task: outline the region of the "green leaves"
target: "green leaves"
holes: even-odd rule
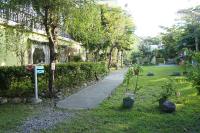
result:
[[[189,74],[188,75],[188,79],[192,82],[194,87],[197,89],[199,95],[200,93],[200,53],[198,52],[199,53],[195,53],[193,57],[194,64],[190,66]]]
[[[74,9],[69,15],[67,18],[65,23],[67,27],[66,30],[75,40],[81,42],[85,48],[90,50],[91,52],[100,46],[97,46],[102,44],[100,43],[104,40],[103,36],[104,32],[103,32],[101,24],[101,20],[99,11],[99,7],[94,3],[92,2],[88,2],[78,8],[74,8]]]
[[[107,74],[107,69],[106,65],[102,62],[97,63],[87,62],[83,62],[81,63],[76,63],[58,64],[56,65],[55,78],[55,86],[56,90],[59,90],[63,92],[67,92],[66,88],[71,90],[69,91],[71,92],[75,92],[74,87],[82,85],[83,83],[87,83],[88,81],[97,80],[98,78]],[[0,67],[0,97],[2,96],[11,97],[22,96],[24,97],[33,95],[33,89],[34,85],[32,83],[33,77],[32,73],[27,71],[25,67],[26,66],[15,66],[11,67]],[[41,75],[38,76],[38,82],[40,91],[42,91],[46,92],[47,86],[48,86],[47,81],[49,74],[48,75],[49,67],[44,65],[45,69],[45,74]]]

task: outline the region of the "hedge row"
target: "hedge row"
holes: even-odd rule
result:
[[[90,81],[97,80],[98,80],[98,78],[107,74],[107,69],[105,63],[101,62],[100,63],[84,62],[78,62],[80,63],[76,63],[58,64],[56,65],[55,76],[55,87],[56,91],[60,91],[66,93],[70,91],[71,92],[75,86],[79,86]],[[11,66],[9,67],[0,67],[0,97],[28,97],[33,95],[34,90],[34,86],[33,75],[31,72],[27,71],[25,66]],[[38,76],[38,84],[40,93],[43,92],[47,92],[48,88],[48,79],[49,75],[48,74],[49,66],[45,66],[45,74],[42,74]]]

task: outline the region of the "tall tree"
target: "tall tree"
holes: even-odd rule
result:
[[[196,8],[192,8],[184,9],[177,12],[182,15],[181,18],[182,22],[185,26],[185,27],[190,29],[190,34],[189,34],[184,37],[185,39],[185,40],[189,38],[194,38],[195,47],[196,51],[199,51],[199,46],[200,30],[200,5],[198,6],[194,7]]]
[[[49,41],[50,55],[50,67],[52,63],[56,61],[57,48],[56,48],[58,43],[57,39],[58,35],[58,32],[65,20],[66,16],[71,9],[72,8],[76,7],[80,3],[83,1],[67,0],[6,0],[6,2],[4,1],[3,0],[0,4],[2,8],[9,8],[15,10],[19,10],[27,8],[31,8],[37,15],[32,18],[36,21],[40,21],[40,22],[45,29],[47,37]],[[49,73],[49,92],[51,98],[53,95],[53,86],[54,74],[52,70],[50,68]]]
[[[126,44],[127,46],[131,43],[126,43],[128,42],[132,42],[131,40],[131,36],[134,30],[134,25],[129,19],[130,15],[129,17],[121,8],[112,8],[105,5],[103,6],[101,6],[101,13],[102,23],[109,48],[108,57],[108,67],[109,69],[111,64],[112,58],[112,53],[115,48],[121,49],[126,47],[127,49]]]
[[[67,27],[67,32],[72,36],[74,40],[81,42],[84,47],[86,50],[86,60],[88,60],[88,55],[89,53],[93,53],[97,55],[101,48],[102,50],[104,38],[103,33],[104,33],[101,24],[101,20],[99,12],[99,6],[95,3],[92,1],[86,1],[85,0],[84,5],[82,5],[78,8],[74,9],[69,15],[67,20],[65,23]]]
[[[169,28],[168,27],[164,27],[162,28],[166,31],[165,32],[161,34],[162,42],[164,44],[163,48],[164,46],[163,56],[165,59],[169,58],[173,58],[177,56],[180,49],[179,50],[179,45],[182,44],[181,40],[184,32],[180,26],[176,25],[173,26]]]
[[[28,35],[25,29],[24,31],[21,25],[17,25],[15,28],[11,27],[7,27],[3,30],[5,31],[4,36],[5,39],[4,44],[6,46],[5,48],[6,50],[14,53],[18,60],[20,65],[25,65],[25,53],[27,50],[28,46],[26,38],[28,38]]]

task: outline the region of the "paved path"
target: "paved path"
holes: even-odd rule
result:
[[[90,86],[70,96],[63,100],[58,102],[56,106],[59,108],[68,109],[91,109],[96,107],[106,98],[110,95],[111,95],[112,91],[122,83],[124,78],[124,75],[127,69],[122,69],[124,70],[120,70],[113,72],[110,74],[104,79],[98,82],[97,83],[97,84]]]
[[[171,66],[178,66],[175,64],[159,64],[156,66],[160,67]]]

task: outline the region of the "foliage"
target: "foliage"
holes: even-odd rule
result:
[[[119,50],[117,51],[129,50],[131,46],[134,42],[134,37],[132,33],[134,32],[135,26],[132,19],[131,19],[129,15],[120,8],[105,6],[106,5],[102,5],[101,8],[101,18],[104,31],[106,39],[108,50],[108,67],[109,69],[111,64],[112,58],[112,54],[114,50],[115,49]]]
[[[83,47],[86,49],[86,60],[88,60],[88,56],[89,54],[93,55],[94,60],[97,61],[102,60],[102,55],[104,59],[105,60],[108,50],[110,50],[111,51],[109,55],[111,57],[112,52],[114,48],[117,48],[119,51],[124,50],[128,50],[133,43],[133,38],[134,38],[132,33],[134,28],[134,25],[132,21],[128,15],[120,8],[113,7],[109,7],[105,5],[99,5],[92,1],[90,1],[76,9],[75,9],[68,15],[67,20],[65,23],[67,27],[66,30],[72,37],[74,39],[77,41],[81,42]],[[111,63],[111,61],[109,61],[109,66]]]
[[[199,5],[197,6],[192,8],[184,9],[180,10],[178,13],[182,15],[182,16],[181,20],[182,19],[184,26],[186,35],[185,33],[184,37],[184,39],[183,37],[185,43],[190,46],[190,48],[195,50],[198,51],[199,51],[199,42],[200,36],[199,38],[200,30],[199,22],[200,14],[199,16],[200,11],[199,13],[200,6]]]
[[[159,64],[160,63],[164,63],[165,61],[165,59],[163,58],[156,58],[156,62]]]
[[[162,100],[166,100],[173,95],[175,95],[176,90],[175,86],[175,82],[174,79],[167,79],[169,80],[165,81],[164,85],[161,86],[162,91],[159,97],[159,101],[161,98]]]
[[[79,8],[75,9],[71,12],[69,14],[65,23],[66,27],[66,31],[71,35],[73,39],[77,41],[82,43],[82,45],[86,50],[86,56],[88,59],[88,52],[98,54],[99,51],[104,49],[105,47],[104,40],[105,40],[103,35],[104,33],[103,28],[101,24],[100,8],[99,7],[95,2],[91,1],[90,2],[86,2],[85,4],[80,6]]]
[[[61,27],[65,26],[63,24],[67,14],[71,9],[76,7],[80,5],[85,3],[81,1],[79,3],[75,0],[41,0],[11,0],[1,1],[1,5],[2,9],[9,10],[13,11],[13,12],[21,10],[26,10],[26,8],[32,9],[32,11],[34,15],[32,13],[31,20],[28,21],[34,21],[40,24],[40,25],[45,31],[49,42],[50,56],[50,60],[49,65],[55,61],[57,57],[58,38],[58,31]],[[49,83],[48,85],[50,97],[53,97],[53,83],[54,75],[53,71],[49,68]],[[33,27],[28,27],[29,30]],[[10,17],[9,15],[8,18]]]
[[[60,91],[68,93],[67,90],[68,88],[72,93],[75,86],[79,86],[86,82],[93,80],[98,80],[98,78],[106,74],[107,72],[106,66],[104,62],[96,63],[92,63],[88,62],[86,63],[82,62],[84,63],[78,63],[58,64],[56,65],[55,78],[55,85],[56,91]],[[33,86],[34,80],[31,73],[26,70],[25,66],[14,66],[12,67],[0,67],[0,96],[13,97],[19,96],[22,97],[28,97],[33,95]],[[49,74],[47,73],[49,68],[48,66],[45,66],[45,74],[41,75],[38,76],[39,86],[39,91],[47,92],[47,86],[48,86],[47,82]]]
[[[129,89],[129,87],[132,77],[133,79],[133,72],[132,68],[129,68],[127,73],[126,73],[124,81],[126,85],[126,93]]]
[[[179,16],[181,16],[179,19],[179,23],[176,24],[170,27],[161,27],[166,31],[162,33],[162,41],[164,45],[163,48],[164,48],[163,55],[163,56],[165,59],[170,58],[174,58],[178,56],[179,52],[186,48],[191,50],[194,51],[199,51],[200,30],[199,21],[200,16],[199,13],[199,6],[196,6],[196,7],[185,9],[178,11]]]
[[[139,75],[143,70],[141,66],[142,65],[140,65],[136,63],[132,65],[132,69],[134,73],[134,75]]]
[[[194,87],[197,89],[199,95],[200,93],[200,81],[199,83],[200,79],[200,53],[198,52],[199,53],[195,53],[193,57],[195,64],[190,67],[188,77],[189,81],[191,81],[192,82]]]
[[[195,91],[188,82],[183,82],[179,83],[180,89],[182,96],[180,99],[181,103],[176,104],[177,109],[176,113],[172,114],[164,114],[160,112],[157,107],[158,102],[153,102],[157,99],[152,95],[160,93],[161,86],[168,76],[168,74],[174,71],[180,71],[180,67],[175,67],[144,67],[144,74],[146,75],[147,72],[152,71],[154,72],[156,76],[150,78],[145,76],[141,76],[139,83],[144,86],[140,91],[140,92],[135,98],[134,109],[130,110],[123,110],[121,107],[121,103],[126,85],[124,84],[118,87],[111,97],[103,102],[102,104],[95,109],[91,110],[83,110],[72,121],[66,120],[59,124],[53,129],[50,129],[44,132],[47,133],[68,131],[71,132],[83,132],[87,133],[92,132],[102,133],[106,132],[111,133],[142,133],[170,133],[174,132],[178,133],[187,132],[199,132],[200,130],[199,122],[200,112],[200,103],[199,105],[200,100],[199,96],[194,95]],[[173,102],[177,103],[176,99],[172,98]],[[131,83],[134,84],[134,82]]]
[[[125,76],[124,82],[126,85],[126,93],[129,89],[130,91],[130,83],[131,85],[133,81],[134,83],[133,78],[135,81],[134,94],[137,94],[135,93],[142,88],[139,86],[138,87],[139,78],[139,72],[140,74],[143,70],[141,66],[137,64],[135,64],[129,68],[128,71]],[[135,80],[134,78],[135,76]]]
[[[141,56],[142,58],[142,53],[140,52],[132,52],[131,55],[130,59],[133,64],[136,63],[138,63],[140,58]]]
[[[156,49],[153,49],[153,46],[158,46],[161,42],[159,38],[160,37],[146,37],[148,38],[143,38],[138,47],[139,52],[138,50],[138,52],[133,51],[132,54],[132,62],[136,62],[140,57],[140,62],[143,64],[150,64],[153,57],[156,56]]]
[[[19,25],[14,28],[12,27],[6,27],[5,30],[5,40],[6,40],[4,44],[5,45],[7,45],[7,49],[5,50],[8,50],[12,52],[14,52],[15,55],[18,59],[19,63],[21,66],[25,64],[24,59],[25,61],[25,52],[27,51],[28,47],[27,41],[24,39],[28,37],[27,31],[26,30],[22,30],[24,29],[22,25]]]
[[[75,62],[79,62],[83,61],[81,57],[81,55],[76,55],[72,56],[72,60],[71,58],[70,61]]]

